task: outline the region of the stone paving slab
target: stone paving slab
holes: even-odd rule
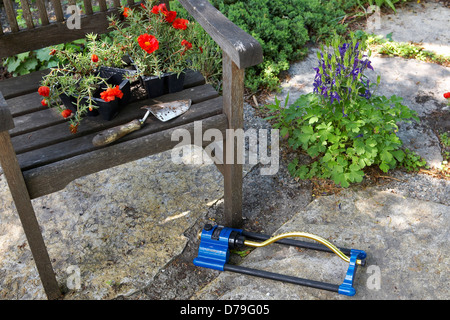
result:
[[[368,266],[359,270],[356,281],[357,295],[351,298],[324,291],[227,272],[220,273],[218,277],[195,295],[191,299],[243,300],[248,299],[278,300],[317,299],[448,299],[450,295],[448,280],[450,273],[449,248],[450,204],[448,198],[450,191],[450,182],[421,175],[393,173],[393,187],[381,186],[364,190],[350,189],[336,195],[321,197],[310,203],[304,210],[300,210],[274,234],[292,231],[310,232],[326,238],[339,246],[365,250],[368,254]],[[421,155],[431,168],[439,168],[443,160],[434,121],[442,121],[444,130],[449,130],[444,119],[450,119],[450,112],[442,95],[450,89],[450,69],[436,64],[393,57],[372,56],[371,60],[375,71],[367,73],[373,83],[380,74],[381,83],[378,93],[388,97],[394,94],[404,98],[404,104],[418,112],[421,123],[400,124],[399,135],[405,146]],[[243,260],[243,266],[337,284],[342,283],[348,265],[335,255],[276,245],[256,249]],[[408,3],[395,15],[381,15],[380,29],[368,31],[385,35],[392,32],[393,40],[422,42],[426,48],[440,53],[448,54],[450,50],[447,28],[450,16],[450,9],[438,3]],[[281,86],[281,92],[276,96],[283,104],[288,94],[290,103],[294,102],[299,96],[312,91],[313,67],[317,67],[316,48],[312,50],[306,59],[291,66],[288,79]]]
[[[331,292],[228,272],[223,273],[192,298],[196,300],[210,299],[231,300],[264,299],[262,300],[335,299],[374,299],[378,300],[393,299],[448,299],[450,295],[447,278],[450,274],[450,262],[448,244],[450,237],[449,231],[450,223],[450,206],[412,198],[396,194],[394,189],[381,191],[371,188],[361,191],[347,190],[339,194],[316,199],[304,210],[299,212],[273,234],[298,231],[313,233],[329,240],[337,246],[363,250],[368,254],[367,265],[358,269],[355,284],[357,293],[353,298]],[[341,285],[349,265],[334,254],[274,244],[253,250],[244,260],[243,266],[314,280]],[[446,190],[450,192],[449,183]]]
[[[223,178],[213,164],[194,165],[172,164],[170,152],[166,152],[75,180],[62,191],[33,200],[33,204],[59,283],[73,289],[64,299],[110,299],[122,295],[126,296],[148,285],[159,270],[185,248],[187,238],[182,234],[206,213],[207,208],[223,196]],[[31,254],[4,177],[0,175],[0,286],[0,299],[46,299]]]
[[[80,286],[67,295],[65,299],[111,299],[121,296],[130,296],[151,284],[154,277],[185,249],[188,240],[185,231],[202,220],[209,208],[223,196],[222,177],[214,165],[173,165],[167,152],[76,180],[61,191],[33,201],[59,282],[68,286]],[[446,299],[450,297],[448,283],[450,262],[448,249],[450,202],[450,182],[423,175],[394,174],[392,185],[359,190],[351,189],[336,195],[318,198],[305,207],[303,197],[285,195],[286,205],[274,206],[265,220],[268,224],[289,210],[290,220],[276,231],[308,231],[329,239],[338,244],[368,251],[368,266],[358,271],[356,299]],[[4,178],[0,173],[0,299],[46,299]],[[407,105],[418,111],[424,120],[432,113],[446,111],[442,94],[450,89],[450,69],[413,60],[373,57],[375,76],[382,74],[381,90],[385,95],[396,94],[403,97]],[[333,255],[275,245],[254,250],[242,264],[339,284],[346,269],[345,263]],[[194,295],[192,299],[348,299],[332,293],[234,274],[218,273],[218,278]],[[425,121],[416,126],[400,126],[404,143],[426,158],[430,165],[438,165],[442,160],[435,134]],[[289,92],[292,99],[311,90],[316,55],[312,54],[304,61],[291,67],[291,79],[282,85],[281,99]],[[414,4],[406,6],[405,10],[420,12],[421,21],[442,23],[439,17],[449,17],[449,9],[441,7],[437,12],[431,4]],[[249,182],[246,194],[257,194],[258,188],[264,191],[266,203],[278,203],[280,190],[268,193],[269,183],[262,186]],[[444,40],[440,27],[421,28],[425,31]],[[393,32],[394,40],[401,41],[394,27],[402,25],[394,22],[385,32]],[[258,208],[257,196],[244,202]],[[377,291],[376,272],[381,288]],[[445,41],[438,46],[450,47]]]

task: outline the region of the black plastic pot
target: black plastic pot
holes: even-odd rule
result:
[[[167,74],[165,78],[165,87],[167,91],[166,93],[173,93],[177,92],[182,91],[184,87],[185,73],[183,72],[179,74],[173,73]]]
[[[109,121],[111,120],[119,113],[120,109],[128,103],[131,97],[131,89],[129,80],[123,78],[124,73],[120,73],[122,72],[108,74],[106,70],[100,70],[100,75],[105,78],[109,78],[105,82],[114,86],[118,85],[123,94],[122,99],[117,98],[113,101],[107,102],[100,98],[100,94],[106,89],[106,85],[102,84],[100,88],[94,92],[92,99],[93,103],[99,107],[90,111],[88,110],[86,115],[90,117],[95,117],[100,115],[102,119]],[[77,97],[70,97],[61,93],[60,98],[66,108],[68,108],[75,112],[76,110],[76,105]],[[83,97],[81,103],[88,105],[87,97]]]
[[[156,76],[141,76],[140,78],[142,86],[144,87],[147,93],[148,98],[154,98],[165,94],[165,79],[164,75],[160,77]]]
[[[155,76],[141,76],[141,83],[145,89],[149,98],[154,98],[165,94],[178,92],[183,90],[184,86],[185,72],[179,74],[173,73],[164,73],[161,77]]]

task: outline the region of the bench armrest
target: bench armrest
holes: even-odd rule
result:
[[[0,132],[6,131],[11,129],[14,128],[14,122],[12,116],[4,98],[1,92],[0,93]]]
[[[240,69],[242,69],[256,65],[263,61],[263,57],[262,48],[259,42],[232,22],[206,0],[179,0],[180,3],[204,29]]]

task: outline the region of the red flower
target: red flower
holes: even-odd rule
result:
[[[168,13],[168,9],[167,11],[166,5],[167,4],[163,3],[162,4],[154,6],[151,11],[152,13],[157,14],[160,12],[164,14],[165,15],[169,14]]]
[[[75,124],[70,124],[70,130],[72,134],[75,134],[76,133],[78,128],[78,124],[74,125]]]
[[[99,59],[97,55],[96,54],[92,54],[91,58],[92,62],[96,63],[96,61],[97,63]]]
[[[52,49],[49,53],[49,55],[54,55],[56,53],[56,49]]]
[[[146,6],[142,3],[140,4],[143,9],[146,9]]]
[[[174,20],[172,25],[175,29],[186,30],[187,26],[187,25],[189,22],[189,21],[185,19],[178,18]]]
[[[66,109],[62,111],[61,114],[64,118],[68,118],[72,113],[73,112],[69,109]]]
[[[148,53],[150,54],[159,49],[159,43],[155,36],[147,34],[143,34],[139,36],[137,40],[140,47]]]
[[[123,16],[126,17],[128,17],[130,8],[126,7],[125,7],[123,12]]]
[[[171,23],[175,20],[177,13],[174,11],[170,11],[166,14],[165,15],[165,21],[169,23]]]
[[[44,98],[41,102],[42,106],[46,107],[47,106],[48,106],[47,102]]]
[[[44,97],[48,97],[50,93],[50,88],[46,86],[42,86],[38,88],[38,92],[39,94],[40,95]]]
[[[203,53],[203,50],[201,46],[199,46],[200,53]]]
[[[444,98],[449,99],[450,99],[450,92],[446,92],[448,93],[444,93]]]
[[[123,96],[123,95],[122,91],[119,88],[119,86],[117,86],[113,88],[109,88],[100,94],[101,97],[104,101],[109,102],[115,100],[115,99],[117,96],[120,100]]]
[[[192,44],[189,42],[185,40],[182,40],[181,43],[181,45],[185,46],[185,50],[188,50],[192,48]]]
[[[155,7],[154,5],[151,11],[152,13],[157,14],[159,13],[159,6],[155,5]]]

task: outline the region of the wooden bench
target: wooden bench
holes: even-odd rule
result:
[[[164,102],[188,98],[192,99],[191,110],[165,124],[151,117],[143,128],[106,147],[93,147],[92,139],[99,131],[142,117],[141,107],[155,102],[150,100],[134,100],[112,121],[93,121],[86,117],[75,135],[70,133],[67,122],[54,110],[42,107],[37,91],[41,78],[47,71],[41,71],[0,82],[0,162],[22,224],[48,299],[58,299],[61,294],[31,201],[33,199],[62,189],[74,179],[170,149],[180,142],[170,140],[174,129],[184,128],[193,134],[194,126],[193,122],[201,120],[203,131],[213,128],[219,129],[225,135],[226,129],[238,129],[243,127],[243,113],[244,69],[262,62],[262,50],[258,42],[249,35],[233,24],[206,0],[179,0],[181,4],[219,45],[223,52],[223,91],[221,97],[197,72],[189,72],[186,76],[184,91],[163,96],[157,99]],[[107,16],[117,12],[119,1],[115,0],[112,8],[107,8],[106,0],[99,0],[100,11],[93,10],[90,0],[84,0],[85,12],[81,18],[81,29],[68,30],[60,0],[50,0],[57,21],[50,21],[44,0],[36,0],[41,25],[32,20],[28,2],[21,1],[27,28],[20,29],[17,22],[12,0],[3,0],[10,30],[0,28],[0,58],[82,38],[88,33],[103,33],[108,31]],[[224,224],[235,227],[240,225],[242,216],[242,165],[235,163],[219,165],[224,178],[224,201],[225,219]],[[128,0],[128,7],[139,6],[132,0]],[[75,1],[69,0],[70,5]]]

